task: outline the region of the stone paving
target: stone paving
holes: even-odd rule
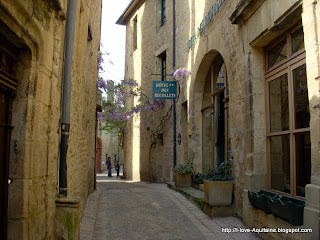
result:
[[[235,217],[217,218],[211,219],[179,193],[167,188],[165,184],[153,184],[141,182],[126,181],[115,177],[107,179],[106,174],[97,174],[97,190],[89,196],[85,212],[80,229],[80,240],[128,239],[214,239],[219,240],[236,239],[251,240],[260,238],[251,233],[222,233],[222,228],[245,228],[241,221]]]

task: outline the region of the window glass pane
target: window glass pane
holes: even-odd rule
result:
[[[227,105],[226,114],[227,112],[227,159],[230,159],[232,157],[231,144],[230,129],[230,122],[229,113],[229,109],[228,104],[230,103],[226,103]]]
[[[298,29],[296,32],[295,32],[291,34],[292,42],[292,53],[294,53],[304,48],[304,39],[303,28]]]
[[[305,195],[305,185],[310,183],[311,173],[311,151],[310,132],[302,134],[297,134],[296,137],[296,185],[297,183],[296,190],[296,195],[304,197]]]
[[[305,64],[293,70],[293,75],[295,95],[295,127],[298,128],[305,128],[310,126],[310,111],[309,107],[308,90],[307,85],[306,70],[306,66]]]
[[[213,151],[212,146],[213,136],[212,128],[213,130],[212,121],[212,113],[213,109],[211,108],[210,108],[203,112],[203,160],[202,164],[203,168],[203,172],[204,172],[209,169],[212,169]]]
[[[268,60],[268,68],[269,68],[287,58],[287,44],[286,40],[285,40],[281,42],[273,48],[267,52]]]
[[[161,80],[164,81],[166,80],[166,55],[165,53],[161,55]]]
[[[224,96],[224,92],[220,92],[222,93],[216,95],[214,99],[215,104],[214,111],[215,112],[214,117],[214,122],[215,126],[214,131],[215,131],[214,146],[214,150],[215,156],[214,154],[215,164],[215,170],[225,159],[225,120],[224,101],[223,103]]]
[[[223,64],[219,71],[216,82],[215,86],[216,86],[214,91],[218,90],[224,87],[225,78],[224,65],[225,64]]]
[[[137,49],[137,40],[138,36],[137,31],[137,19],[136,17],[133,21],[134,26],[133,27],[133,32],[134,30],[133,35],[133,50]]]
[[[166,9],[166,4],[165,0],[161,0],[161,25],[163,25],[165,23],[166,19],[166,11],[165,13]]]
[[[289,129],[289,114],[288,91],[288,81],[287,74],[285,74],[280,77],[276,79],[269,82],[269,95],[270,103],[269,101],[270,107],[270,128],[271,132],[275,132],[287,130]]]
[[[270,141],[271,143],[270,147],[271,169],[271,187],[272,189],[287,193],[290,193],[290,144],[289,135],[279,136],[271,137]]]

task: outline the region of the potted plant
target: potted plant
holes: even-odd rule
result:
[[[192,187],[193,187],[199,190],[204,191],[204,187],[203,180],[205,179],[206,175],[203,173],[195,173],[191,174],[192,183]]]
[[[182,187],[191,186],[191,174],[193,171],[193,160],[191,157],[186,164],[187,165],[181,164],[173,168],[173,172],[175,173],[175,183],[176,187]]]
[[[232,158],[222,163],[218,166],[217,171],[207,175],[206,180],[204,180],[204,186],[205,198],[208,205],[215,206],[224,206],[232,204],[233,182],[231,166],[232,162]]]

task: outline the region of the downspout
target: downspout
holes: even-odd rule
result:
[[[173,165],[175,168],[176,164],[177,155],[176,140],[176,101],[174,98],[173,103],[173,140],[174,144],[173,155]],[[176,48],[175,44],[176,38],[176,34],[175,17],[175,0],[173,0],[173,61],[173,69],[175,68],[176,62],[175,64],[176,52]]]
[[[69,137],[70,123],[70,113],[71,91],[71,85],[72,59],[74,43],[75,27],[76,16],[77,0],[69,0],[67,12],[67,17],[65,37],[65,56],[63,78],[63,97],[62,106],[61,129],[60,157],[59,174],[59,193],[63,196],[67,196],[67,164],[66,160],[67,154]]]

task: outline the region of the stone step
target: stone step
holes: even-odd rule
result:
[[[180,193],[196,206],[204,213],[208,216],[212,218],[213,217],[225,217],[232,216],[234,215],[233,210],[233,204],[229,206],[210,206],[210,205],[206,203],[205,198],[204,192],[199,190],[192,187],[176,187],[174,182],[167,182],[167,187],[171,189]]]

